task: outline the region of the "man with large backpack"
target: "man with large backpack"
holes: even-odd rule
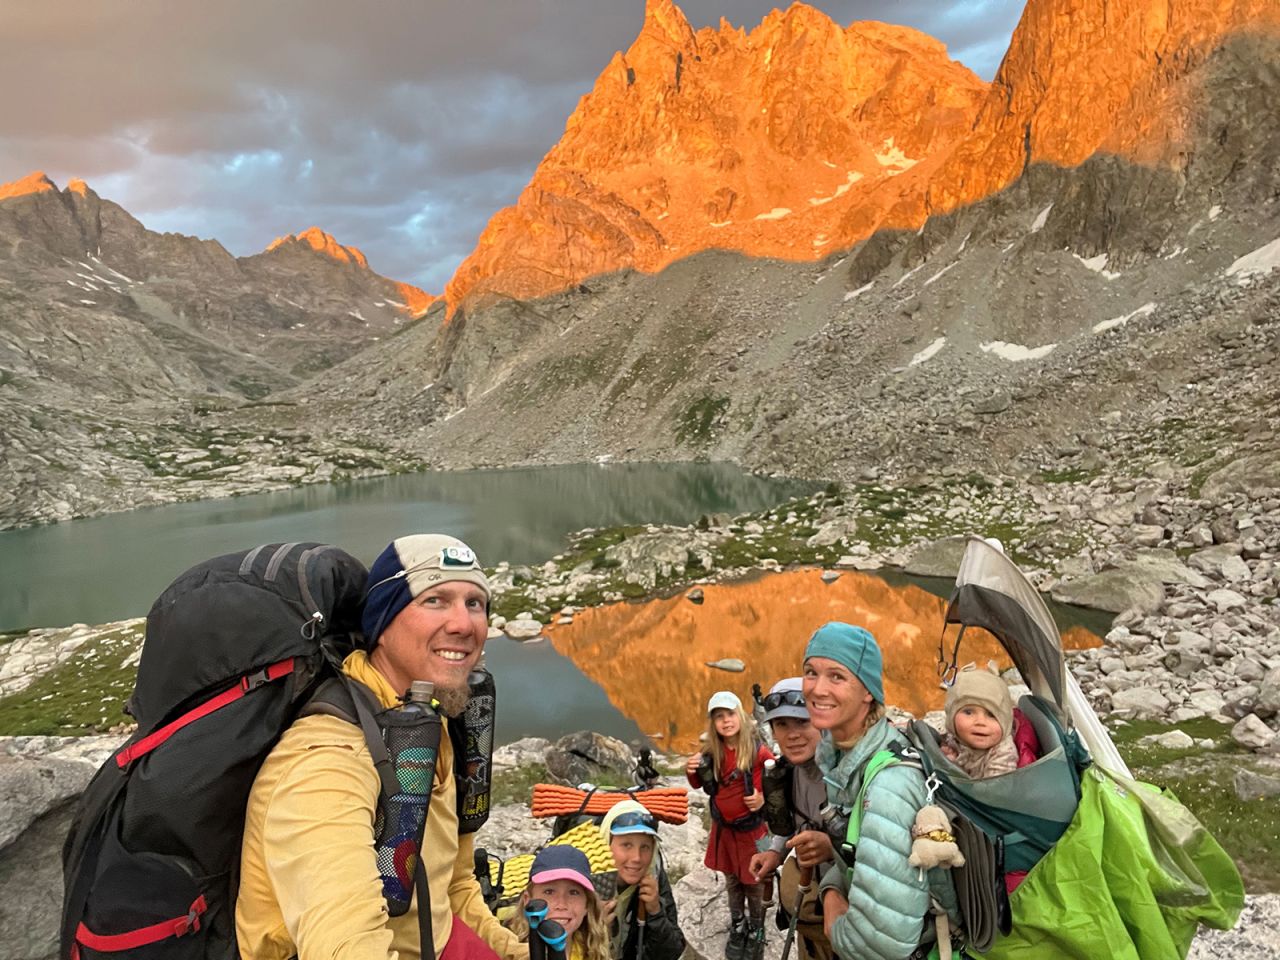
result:
[[[472,836],[460,833],[454,755],[459,747],[452,730],[468,701],[468,678],[479,662],[487,634],[488,582],[472,551],[459,541],[440,534],[397,538],[379,556],[370,570],[362,618],[364,645],[342,661],[346,695],[369,693],[374,710],[442,715],[445,731],[380,761],[369,749],[368,731],[350,720],[340,703],[327,710],[323,694],[288,729],[263,764],[250,794],[245,823],[235,927],[240,956],[246,960],[301,960],[414,958],[433,953],[445,960],[525,960],[528,950],[489,913],[474,875]],[[405,817],[411,835],[415,815],[423,869],[417,870],[417,846],[385,842],[387,821]],[[388,891],[397,875],[405,880],[400,911]],[[430,923],[420,923],[419,910],[425,901]],[[414,772],[425,775],[415,793]],[[390,810],[383,798],[395,793]],[[415,729],[411,715],[403,729]]]

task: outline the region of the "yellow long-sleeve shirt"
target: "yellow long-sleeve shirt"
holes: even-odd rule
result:
[[[248,801],[236,912],[237,939],[242,960],[388,960],[419,960],[420,950],[416,900],[402,917],[389,918],[374,852],[374,825],[381,784],[359,728],[337,718],[311,715],[294,723],[269,755],[255,781]],[[432,926],[437,954],[448,944],[454,913],[506,960],[527,960],[528,948],[498,923],[486,907],[473,873],[473,837],[459,837],[451,743],[443,732],[422,849],[430,893]],[[398,702],[395,691],[358,650],[344,662],[344,672],[370,687],[386,707]]]

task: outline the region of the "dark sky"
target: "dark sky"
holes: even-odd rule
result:
[[[513,202],[544,154],[558,140],[568,116],[616,50],[628,48],[643,22],[644,0],[263,0],[42,2],[13,0],[0,5],[0,183],[41,168],[61,186],[76,176],[153,228],[216,238],[237,256],[258,252],[277,236],[317,225],[366,253],[374,270],[438,293],[496,210]],[[857,0],[817,0],[815,4],[843,26],[857,19],[886,19],[919,28],[946,43],[952,56],[990,80],[1024,4],[1019,0],[902,0],[894,5]],[[680,5],[695,28],[726,19],[751,30],[775,4],[765,0],[686,0]]]

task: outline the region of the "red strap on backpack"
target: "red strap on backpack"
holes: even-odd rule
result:
[[[83,922],[79,924],[76,934],[76,943],[100,952],[116,952],[138,948],[200,930],[200,916],[207,910],[207,904],[202,894],[191,905],[186,915],[121,934],[107,935],[95,934],[87,928]]]
[[[186,726],[226,706],[266,683],[279,679],[295,670],[295,658],[288,658],[252,674],[247,674],[236,684],[144,738],[124,748],[115,757],[118,766],[123,770],[136,759],[150,752]]]

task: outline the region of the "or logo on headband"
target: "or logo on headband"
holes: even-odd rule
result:
[[[441,564],[445,567],[470,567],[476,565],[476,559],[472,550],[464,546],[450,546],[442,549],[441,554]]]

